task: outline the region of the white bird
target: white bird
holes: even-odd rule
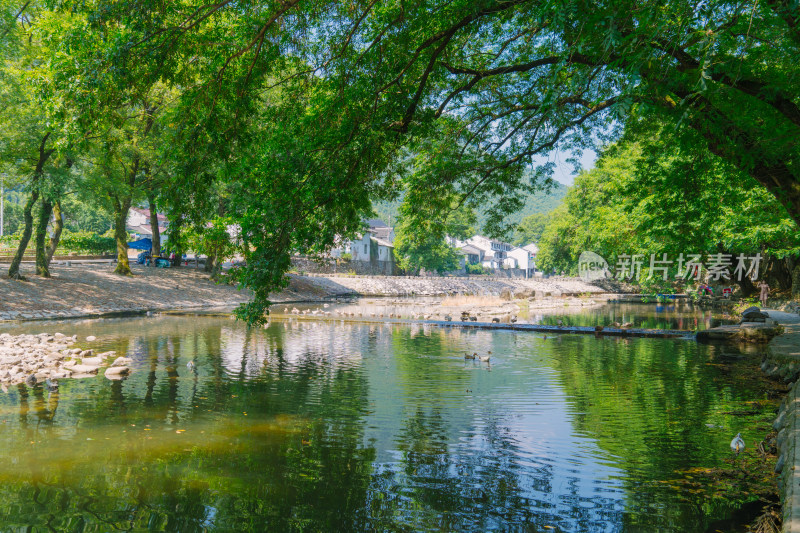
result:
[[[745,443],[742,438],[740,433],[737,434],[733,439],[730,444],[732,451],[736,453],[737,455],[742,452],[745,448]]]

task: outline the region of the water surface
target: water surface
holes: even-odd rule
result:
[[[95,347],[125,352],[135,360],[133,375],[121,382],[100,377],[63,382],[58,393],[16,386],[0,397],[0,531],[592,531],[700,531],[735,512],[737,505],[681,486],[692,469],[723,465],[731,437],[740,430],[749,446],[764,435],[753,422],[768,415],[764,384],[741,376],[755,364],[736,350],[671,339],[630,339],[413,326],[292,321],[253,330],[222,316],[168,316],[32,324],[1,330],[96,335]],[[492,353],[490,364],[464,360],[464,352]],[[185,366],[190,359],[196,362],[197,375]]]

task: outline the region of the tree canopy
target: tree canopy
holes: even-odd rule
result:
[[[433,211],[482,208],[488,233],[498,235],[510,229],[505,215],[521,208],[529,194],[552,183],[549,153],[605,146],[636,125],[655,123],[678,143],[705,154],[704,163],[761,185],[795,223],[800,219],[798,69],[796,57],[800,56],[800,9],[795,1],[735,2],[731,0],[638,2],[633,0],[608,2],[509,0],[320,1],[160,2],[152,0],[64,0],[36,6],[48,22],[41,34],[40,61],[50,73],[31,87],[47,106],[60,151],[103,149],[110,131],[131,131],[136,120],[154,119],[155,145],[122,136],[128,148],[111,150],[127,159],[129,190],[158,181],[160,200],[175,222],[176,243],[184,224],[201,224],[221,213],[205,199],[219,181],[227,183],[226,212],[240,228],[247,264],[239,281],[254,290],[257,299],[241,313],[253,321],[264,315],[269,293],[283,286],[292,250],[325,250],[340,236],[356,232],[376,201],[395,201],[402,190],[417,203],[405,223],[421,226]],[[15,20],[18,28],[29,31],[10,3],[4,3],[2,25]],[[118,219],[133,199],[126,194],[115,199]],[[148,99],[155,87],[169,95],[161,107]],[[169,179],[153,181],[146,176],[158,167]],[[664,184],[668,192],[685,186],[671,177]],[[638,173],[646,189],[658,175]]]

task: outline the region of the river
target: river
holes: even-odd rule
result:
[[[749,378],[760,359],[731,347],[701,345],[686,339],[623,338],[340,322],[274,321],[266,328],[249,329],[226,316],[165,316],[35,323],[2,327],[0,331],[97,335],[93,347],[118,351],[134,359],[134,372],[124,381],[111,381],[103,377],[62,381],[57,392],[20,386],[0,395],[0,531],[497,531],[678,532],[703,531],[732,517],[752,496],[720,493],[695,473],[729,463],[731,438],[740,430],[749,448],[764,436],[775,404],[765,381]],[[491,356],[489,363],[464,359],[465,352]],[[196,373],[185,366],[194,360]]]

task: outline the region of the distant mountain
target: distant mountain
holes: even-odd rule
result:
[[[555,209],[561,203],[567,192],[567,186],[560,183],[556,182],[548,194],[541,192],[529,194],[524,207],[519,211],[508,215],[507,220],[514,225],[518,224],[527,216],[538,213],[547,213]],[[374,205],[374,209],[380,219],[384,220],[388,225],[395,226],[399,212],[399,207],[402,202],[402,198],[391,202],[381,202]],[[486,221],[486,214],[482,211],[478,211],[478,219],[480,226]]]

